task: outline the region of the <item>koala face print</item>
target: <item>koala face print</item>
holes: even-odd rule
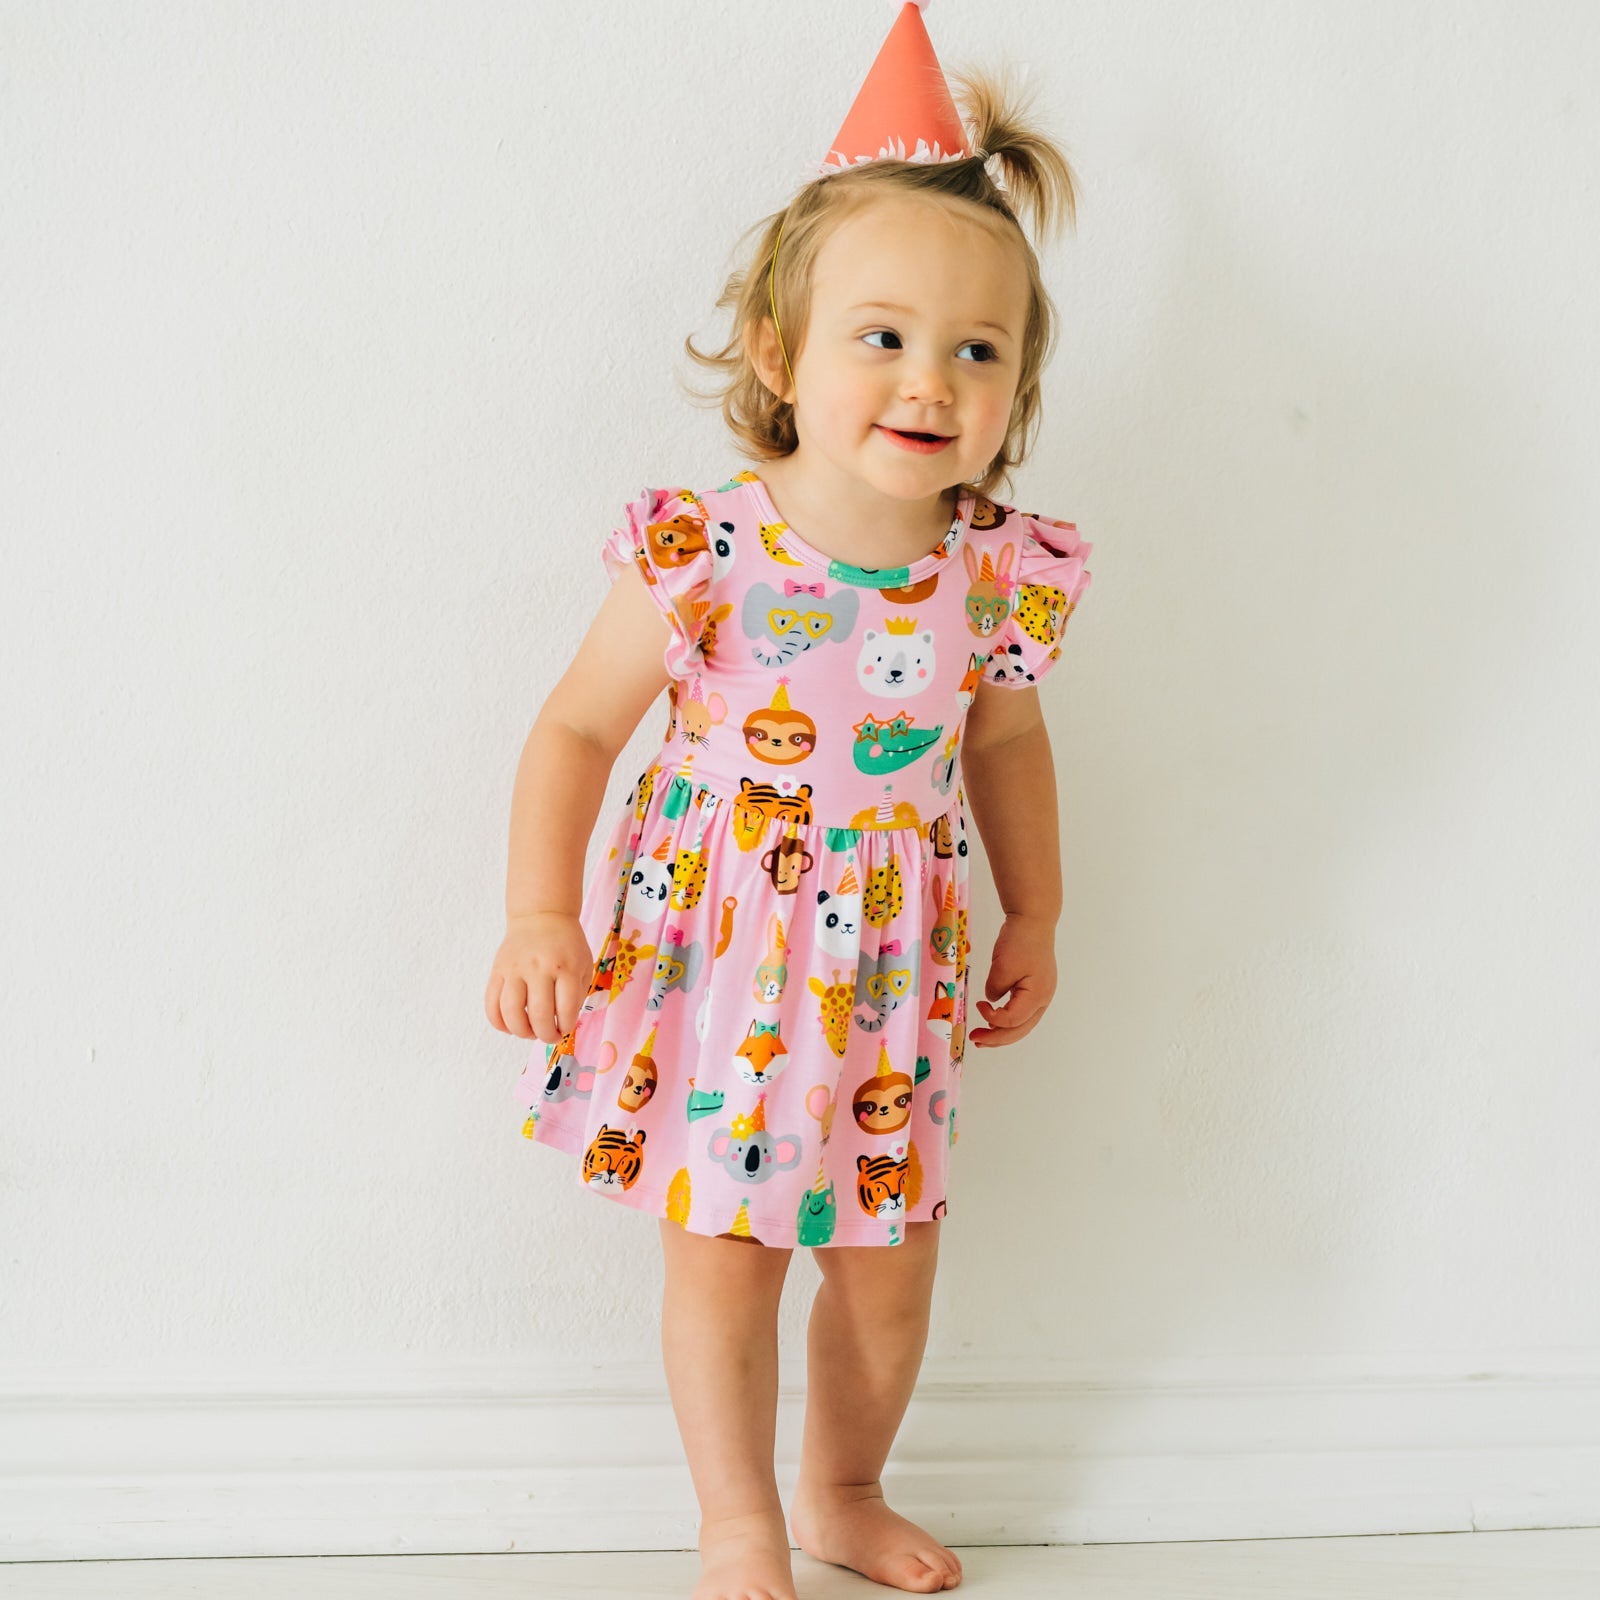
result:
[[[801,1157],[802,1141],[797,1135],[775,1135],[765,1130],[748,1126],[749,1118],[741,1116],[734,1119],[737,1127],[724,1126],[716,1130],[709,1142],[708,1151],[712,1158],[722,1164],[731,1176],[742,1183],[763,1184],[776,1173],[796,1167]]]

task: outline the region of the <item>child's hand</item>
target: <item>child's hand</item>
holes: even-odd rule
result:
[[[540,912],[508,919],[507,932],[496,955],[485,997],[485,1007],[489,1022],[499,1030],[554,1045],[575,1026],[593,974],[593,956],[578,917],[558,912]]]
[[[968,1030],[968,1041],[982,1047],[1015,1043],[1031,1031],[1044,1012],[1057,988],[1057,970],[1054,947],[1055,924],[1043,919],[1018,915],[1005,918],[995,943],[985,987],[987,998],[975,1001],[989,1026]],[[995,1006],[994,999],[1010,990],[1003,1006]]]

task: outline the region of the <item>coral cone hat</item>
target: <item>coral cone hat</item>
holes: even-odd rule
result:
[[[966,133],[921,15],[931,0],[905,0],[897,5],[897,16],[848,113],[820,170],[823,175],[882,157],[927,162],[961,159],[969,155]]]

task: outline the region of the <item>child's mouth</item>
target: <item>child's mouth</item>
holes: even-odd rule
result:
[[[906,432],[878,425],[883,433],[900,447],[919,453],[936,453],[952,442],[951,438],[928,433]]]

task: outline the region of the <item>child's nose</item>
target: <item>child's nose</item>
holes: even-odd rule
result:
[[[938,362],[925,360],[909,366],[902,384],[902,397],[908,403],[947,403],[952,397],[953,392],[950,382]]]

